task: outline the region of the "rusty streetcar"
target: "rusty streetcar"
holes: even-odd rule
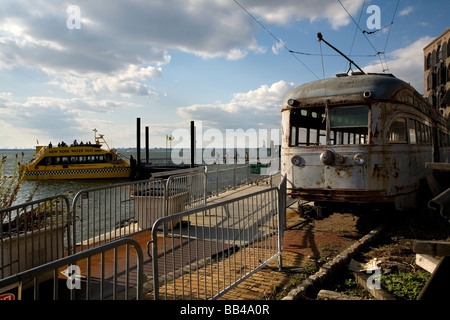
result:
[[[353,73],[352,75],[342,74],[333,78],[316,81],[299,86],[288,93],[283,101],[282,116],[282,171],[288,181],[288,198],[312,201],[318,217],[325,216],[332,209],[359,207],[368,203],[372,208],[375,204],[391,206],[400,211],[408,210],[417,206],[418,193],[421,185],[430,173],[425,167],[426,162],[450,162],[449,120],[445,118],[422,97],[412,86],[389,74],[375,74]]]

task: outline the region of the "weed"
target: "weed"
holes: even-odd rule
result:
[[[417,272],[413,273],[402,272],[385,275],[382,275],[380,280],[383,288],[393,296],[398,299],[403,300],[412,300],[416,299],[427,282],[430,276],[430,274],[426,272],[418,270]]]

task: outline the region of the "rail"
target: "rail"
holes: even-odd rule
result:
[[[28,202],[0,210],[0,279],[7,277],[11,275],[63,257],[64,252],[71,253],[71,234],[69,225],[72,221],[70,210],[70,203],[67,197],[63,195],[54,196]]]
[[[31,299],[38,300],[42,297],[46,299],[51,298],[55,300],[65,299],[76,300],[133,299],[140,300],[143,296],[144,273],[143,264],[144,263],[142,249],[135,239],[128,238],[121,239],[101,245],[97,247],[62,258],[58,260],[23,271],[0,280],[0,293],[10,292],[16,290],[13,294],[17,294],[18,298],[26,300]],[[104,267],[105,261],[112,259],[114,267],[112,274],[107,274]],[[50,289],[41,283],[42,277],[50,274],[53,284]],[[135,249],[136,265],[130,266],[131,261],[130,246]],[[22,290],[25,283],[33,283],[32,294]],[[91,265],[101,263],[101,269],[94,269]],[[119,248],[125,246],[125,253],[119,253]],[[112,296],[105,296],[105,292],[112,292]],[[60,277],[61,273],[66,273],[67,277]],[[108,286],[112,290],[105,290]],[[100,270],[98,274],[94,270]]]
[[[441,216],[449,221],[450,221],[450,188],[448,188],[448,189],[429,201],[428,203],[428,207],[432,209],[438,210]]]
[[[286,179],[282,180],[279,187],[273,187],[234,199],[186,211],[158,219],[154,224],[152,230],[151,253],[153,260],[153,296],[154,300],[165,299],[217,299],[261,268],[277,258],[281,269],[281,254],[285,215]]]

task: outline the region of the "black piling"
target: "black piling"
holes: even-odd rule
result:
[[[138,166],[139,166],[141,162],[140,154],[141,148],[140,143],[141,127],[140,129],[141,123],[141,119],[139,118],[137,118],[136,138],[136,142],[137,162]]]
[[[190,146],[191,158],[191,162],[190,167],[193,168],[194,168],[195,164],[195,128],[194,121],[191,121],[190,124],[190,132],[191,142]]]
[[[145,136],[146,142],[145,140],[146,157],[146,163],[149,163],[149,128],[147,125],[145,128]]]

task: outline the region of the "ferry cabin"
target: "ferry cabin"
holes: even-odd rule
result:
[[[33,159],[25,166],[25,174],[24,178],[29,180],[52,179],[97,179],[126,178],[130,178],[130,164],[113,149],[108,151],[101,148],[101,144],[89,144],[81,145],[60,147],[40,146],[36,146],[36,152]]]

